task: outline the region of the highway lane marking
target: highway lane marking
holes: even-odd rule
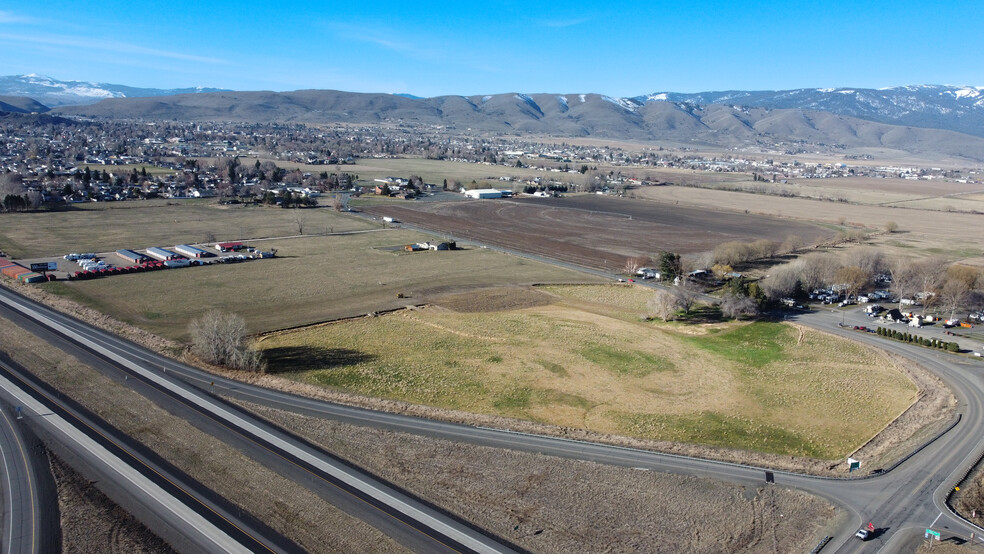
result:
[[[5,410],[0,410],[7,426],[11,428],[14,435],[13,439],[18,449],[25,468],[28,473],[27,485],[29,494],[30,504],[31,532],[31,543],[30,552],[36,552],[37,548],[37,512],[35,504],[35,498],[33,472],[28,462],[25,447],[19,436],[13,428],[14,426]],[[7,553],[11,554],[13,546],[13,534],[12,515],[11,518],[11,524],[8,531],[7,549]],[[4,462],[5,477],[7,482],[7,490],[12,492],[12,484],[9,466]],[[5,500],[6,505],[9,501],[11,513],[13,512],[13,499],[11,493],[11,498]]]
[[[52,412],[48,414],[45,406],[4,376],[0,374],[0,387],[38,415],[45,414],[44,420],[79,446],[103,461],[107,467],[137,487],[147,495],[159,500],[160,505],[191,526],[200,530],[207,529],[214,537],[202,531],[202,534],[217,546],[228,552],[251,552],[203,517],[192,510],[192,519],[186,517],[176,509],[175,505],[188,507],[158,485],[142,475],[129,464],[83,433],[61,416]],[[74,419],[125,452],[131,454],[128,450],[82,420]],[[136,461],[197,501],[198,499],[134,456]],[[26,381],[22,383],[49,401],[59,405],[55,400]],[[122,468],[109,464],[109,460],[115,460],[121,464]],[[221,514],[215,515],[227,521]],[[228,522],[234,527],[238,528],[234,523]],[[214,513],[209,507],[204,506]]]
[[[72,410],[33,384],[18,377],[19,381],[54,405],[69,413],[75,421],[84,426],[129,456],[137,463],[186,495],[199,505],[271,552],[275,552],[260,540],[231,520],[222,515],[195,495],[141,459],[130,449],[74,414]],[[14,373],[6,364],[0,363],[8,372]],[[51,415],[55,415],[52,411]]]
[[[228,424],[238,428],[242,432],[247,432],[277,448],[320,470],[359,491],[461,544],[478,552],[499,553],[499,547],[486,544],[493,539],[483,535],[475,536],[442,521],[386,491],[379,486],[361,479],[348,468],[327,462],[320,458],[259,427],[204,396],[204,392],[188,390],[167,379],[160,376],[100,344],[98,340],[89,338],[24,303],[6,298],[6,303],[27,316],[59,332],[117,363],[174,395],[180,397],[219,418],[226,420]]]

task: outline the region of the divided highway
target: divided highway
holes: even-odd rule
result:
[[[327,453],[253,419],[248,415],[202,391],[207,390],[279,409],[358,424],[483,445],[506,448],[629,467],[708,477],[753,486],[764,485],[764,469],[564,439],[466,426],[344,406],[227,380],[169,359],[1,289],[0,300],[5,314],[15,310],[25,326],[43,326],[30,329],[63,348],[79,345],[149,383],[180,396],[200,414],[208,412],[249,434],[253,439],[282,450],[298,462],[327,473]],[[857,479],[829,479],[775,471],[776,485],[797,488],[826,498],[850,514],[824,551],[853,552],[897,551],[902,544],[909,544],[929,526],[946,536],[969,538],[973,532],[979,538],[984,530],[954,515],[945,504],[948,494],[984,453],[984,378],[981,363],[840,328],[842,315],[819,312],[797,316],[798,322],[899,353],[934,371],[954,390],[959,402],[959,420],[950,428],[894,468],[887,468],[883,474]],[[416,508],[402,514],[420,518],[412,525],[437,526],[454,549],[494,552],[510,550],[510,546],[493,540],[450,517],[432,511],[430,516]],[[879,530],[872,539],[863,542],[853,538],[853,532],[871,520]],[[388,503],[389,492],[372,498]],[[466,534],[452,534],[441,522]],[[466,543],[464,536],[475,537],[475,543]]]
[[[210,394],[215,377],[203,372],[197,373],[192,385],[178,376],[193,369],[138,347],[128,342],[26,299],[6,289],[0,288],[0,300],[5,315],[56,345],[69,350],[84,360],[89,357],[101,371],[118,371],[135,378],[133,386],[143,386],[155,401],[199,425],[215,429],[213,433],[286,476],[307,484],[316,492],[352,514],[370,523],[411,549],[422,552],[477,552],[482,553],[513,552],[514,548],[431,506],[338,460],[318,447],[273,426]],[[115,369],[103,367],[109,361]]]

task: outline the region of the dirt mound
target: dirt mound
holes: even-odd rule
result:
[[[554,302],[555,298],[548,294],[530,287],[497,287],[499,288],[483,289],[462,293],[444,294],[433,298],[430,304],[457,312],[463,312],[470,313],[503,311],[548,305]]]

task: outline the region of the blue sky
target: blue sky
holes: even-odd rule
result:
[[[421,96],[490,94],[506,92],[599,93],[622,97],[664,91],[751,90],[814,87],[881,87],[911,84],[984,85],[984,60],[976,43],[984,22],[984,1],[945,2],[738,2],[566,2],[559,5],[539,1],[429,2],[250,2],[170,0],[166,2],[7,0],[0,7],[0,75],[37,73],[64,80],[80,80],[159,88],[202,86],[244,90],[334,89],[363,92],[409,93]]]

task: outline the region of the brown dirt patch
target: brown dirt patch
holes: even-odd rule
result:
[[[109,499],[93,485],[49,452],[50,465],[57,484],[62,533],[62,553],[117,553],[121,554],[142,553],[169,554],[175,552],[168,544],[158,537],[132,516]]]
[[[548,305],[554,302],[554,297],[532,287],[498,287],[453,294],[445,294],[434,297],[430,302],[432,305],[458,312],[489,312],[513,310]]]
[[[433,231],[453,234],[458,237],[597,268],[620,271],[628,257],[652,254],[661,250],[687,254],[709,251],[722,242],[767,239],[781,242],[791,235],[799,236],[811,244],[834,234],[818,226],[777,218],[692,207],[672,206],[632,199],[593,195],[581,195],[562,198],[437,202],[376,205],[364,208],[366,212],[379,216],[388,216]]]
[[[608,466],[359,427],[246,404],[247,408],[406,488],[533,552],[781,552],[806,551],[819,541],[822,528],[837,511],[820,498],[777,487],[751,489],[721,481]]]

